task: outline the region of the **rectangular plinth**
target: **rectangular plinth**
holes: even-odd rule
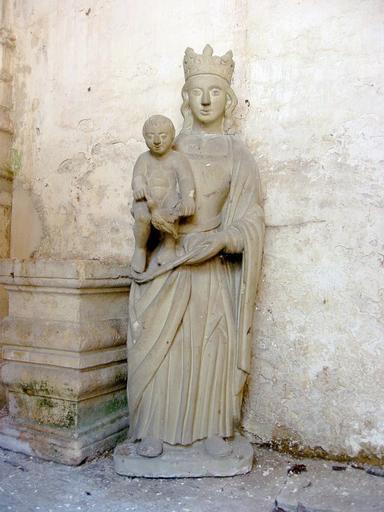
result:
[[[179,445],[175,446],[164,443],[162,454],[156,457],[147,457],[137,454],[137,443],[125,442],[115,448],[114,455],[114,464],[116,472],[122,475],[133,477],[160,478],[173,478],[206,477],[210,476],[221,477],[248,473],[252,468],[254,454],[252,446],[245,438],[238,434],[232,439],[227,441],[229,452],[224,456],[213,456],[206,451],[204,441],[197,441],[193,445],[183,446]]]
[[[91,455],[110,448],[125,435],[128,424],[126,392],[126,341],[129,282],[125,267],[112,266],[93,261],[24,261],[8,260],[0,263],[0,278],[9,294],[9,315],[1,324],[4,361],[0,377],[7,389],[9,416],[0,423],[0,446],[66,464],[78,464]]]

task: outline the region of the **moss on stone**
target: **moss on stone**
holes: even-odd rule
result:
[[[115,397],[110,401],[107,403],[106,408],[105,410],[106,414],[113,414],[123,409],[127,408],[127,399],[126,395],[123,396]]]
[[[25,382],[20,383],[20,387],[23,393],[27,394],[28,396],[43,395],[47,395],[49,396],[54,395],[54,388],[48,385],[48,381],[31,381],[27,383]]]
[[[55,407],[54,401],[46,397],[40,397],[37,402],[39,407],[51,409]]]

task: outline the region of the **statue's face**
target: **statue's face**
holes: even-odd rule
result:
[[[146,128],[144,132],[144,136],[146,144],[152,153],[160,156],[165,154],[169,149],[172,145],[173,141],[173,135],[172,131],[169,126],[163,124],[158,124],[156,125],[152,125]]]
[[[209,124],[213,123],[224,116],[227,99],[227,95],[228,85],[226,81],[220,77],[215,75],[204,74],[195,76],[190,78],[187,89],[190,107],[193,115],[198,121],[205,124]]]

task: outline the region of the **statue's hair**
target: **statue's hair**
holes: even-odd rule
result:
[[[225,109],[224,116],[223,129],[224,133],[228,133],[233,124],[234,111],[238,103],[238,100],[232,88],[228,85],[226,92],[227,98],[227,105]],[[184,119],[183,126],[181,132],[183,133],[187,133],[191,131],[193,123],[193,117],[191,109],[189,103],[188,95],[188,91],[189,81],[187,80],[184,85],[181,93],[183,101],[181,108],[181,112]]]
[[[146,120],[143,126],[143,128],[142,132],[144,137],[145,137],[146,132],[152,128],[156,128],[162,126],[166,127],[167,129],[171,130],[172,135],[172,139],[174,139],[175,135],[175,128],[172,122],[168,117],[161,115],[153,115]]]

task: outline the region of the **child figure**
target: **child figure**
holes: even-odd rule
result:
[[[132,261],[132,269],[137,272],[144,272],[146,265],[146,250],[152,224],[155,228],[164,233],[164,248],[162,252],[163,259],[169,259],[174,255],[175,241],[178,237],[178,222],[180,217],[193,215],[195,211],[195,187],[191,167],[186,157],[172,148],[175,135],[175,129],[171,120],[161,114],[150,117],[143,125],[143,135],[149,150],[139,156],[134,166],[132,184],[134,201],[133,205],[135,249]]]

